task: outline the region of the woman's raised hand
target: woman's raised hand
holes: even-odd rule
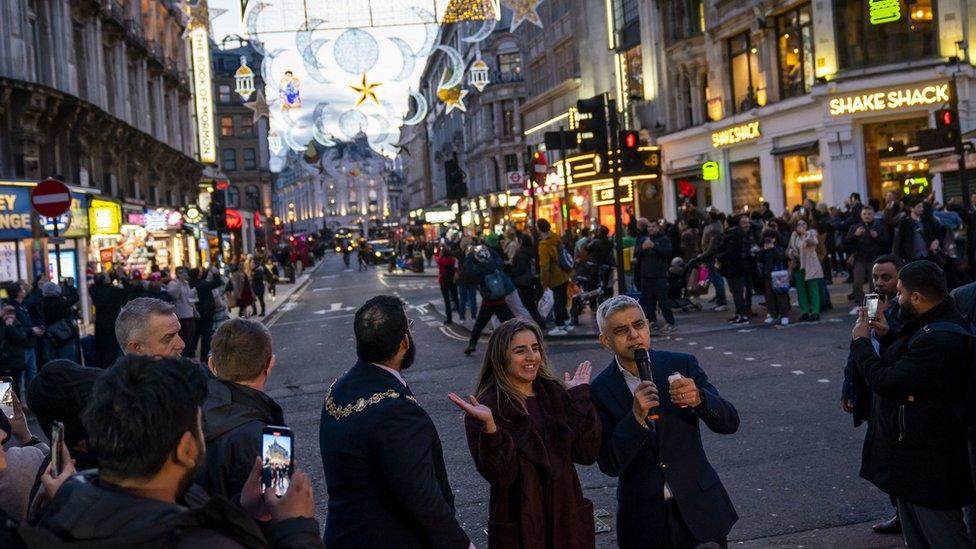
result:
[[[571,378],[568,372],[564,374],[564,380],[567,390],[582,385],[586,385],[590,383],[592,372],[591,362],[587,361],[579,365],[573,377]]]
[[[449,393],[448,397],[453,402],[468,415],[480,421],[484,426],[486,432],[490,434],[496,432],[496,427],[491,410],[486,406],[479,403],[474,395],[469,395],[468,400],[466,400],[454,393]]]

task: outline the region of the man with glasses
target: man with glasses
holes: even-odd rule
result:
[[[395,296],[377,296],[366,302],[355,314],[354,329],[358,362],[327,390],[320,426],[320,447],[329,495],[328,510],[324,538],[329,548],[397,546],[405,549],[431,547],[465,549],[471,544],[456,520],[453,493],[448,482],[440,440],[431,418],[418,403],[401,374],[414,363],[416,349],[402,301]]]
[[[736,409],[718,394],[693,355],[651,350],[649,324],[639,303],[629,296],[616,296],[603,303],[597,313],[601,344],[614,353],[614,361],[591,383],[591,395],[603,426],[603,441],[598,463],[604,474],[619,478],[617,493],[619,507],[617,517],[618,545],[624,548],[653,547],[695,547],[707,543],[727,547],[727,535],[738,518],[728,494],[706,456],[701,442],[700,422],[718,434],[734,434],[740,421]],[[653,381],[641,381],[635,358],[636,349],[648,349]],[[652,408],[657,410],[656,419],[650,418]]]

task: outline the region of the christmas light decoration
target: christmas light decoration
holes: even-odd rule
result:
[[[442,88],[438,89],[437,94],[438,99],[442,101],[446,106],[445,114],[449,114],[455,109],[466,112],[466,107],[463,101],[469,91],[458,86],[451,88]]]
[[[469,84],[474,87],[480,92],[490,83],[489,76],[489,67],[479,56],[472,64],[469,70]]]
[[[510,32],[514,32],[525,20],[543,29],[543,24],[537,10],[543,0],[505,0],[504,5],[513,11],[513,15],[510,28]]]
[[[278,133],[274,130],[271,130],[268,135],[268,147],[270,152],[275,155],[279,154],[283,148],[282,140]]]
[[[245,101],[249,100],[251,96],[255,91],[255,83],[254,72],[248,66],[246,56],[240,56],[241,65],[237,70],[234,76],[236,85],[235,90],[242,98]]]
[[[301,87],[300,80],[294,76],[292,71],[288,70],[284,74],[285,76],[279,82],[279,97],[282,109],[296,109],[301,107]]]
[[[383,83],[369,83],[367,79],[367,75],[363,73],[360,85],[348,85],[351,89],[357,92],[359,95],[354,107],[359,107],[368,100],[373,101],[376,105],[380,105],[380,102],[374,90],[377,87],[381,86]]]
[[[444,13],[441,22],[445,24],[466,21],[474,21],[497,20],[500,14],[497,0],[450,0]]]

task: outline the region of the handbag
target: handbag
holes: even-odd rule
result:
[[[789,271],[781,268],[781,269],[773,271],[770,274],[771,285],[773,293],[778,294],[788,294],[790,289],[790,280]]]
[[[46,328],[46,333],[58,343],[64,343],[72,340],[78,337],[78,329],[75,323],[67,318],[64,318]]]
[[[546,289],[543,293],[538,304],[538,310],[541,318],[545,318],[548,317],[554,305],[554,295],[552,289]]]

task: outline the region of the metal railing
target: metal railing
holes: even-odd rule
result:
[[[165,66],[165,62],[163,46],[159,42],[150,39],[146,41],[146,48],[150,62],[154,62],[157,66],[161,68]]]
[[[138,19],[132,18],[125,18],[125,31],[127,40],[131,42],[131,43],[144,49],[146,48],[146,41],[144,36],[143,25]]]
[[[521,72],[509,71],[502,72],[495,70],[490,72],[490,80],[489,85],[515,83],[519,83],[524,81],[524,77]]]

